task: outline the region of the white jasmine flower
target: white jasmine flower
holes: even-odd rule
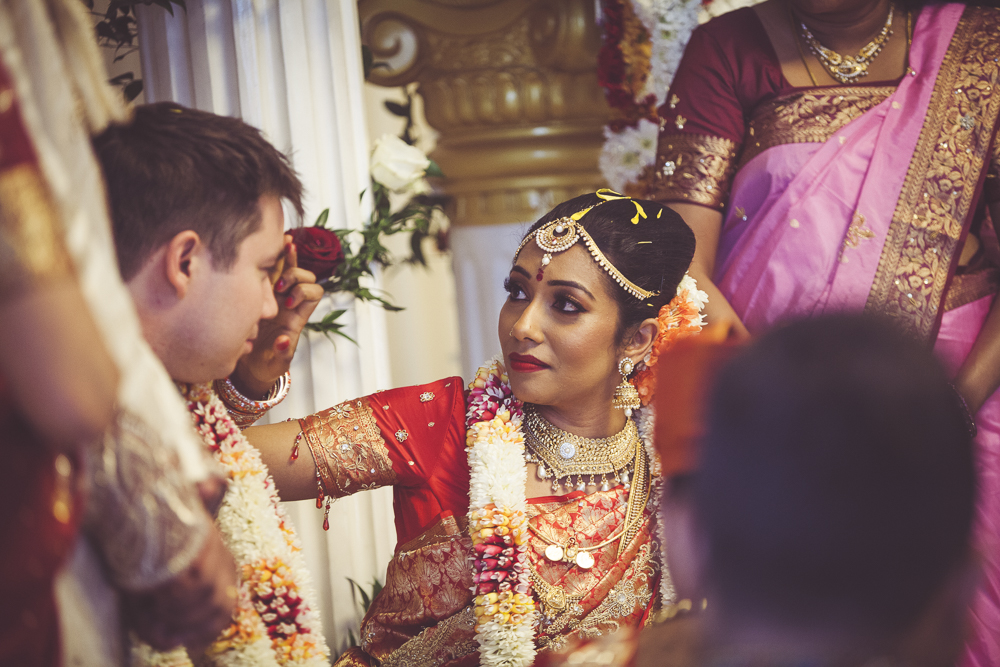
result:
[[[621,192],[628,183],[632,182],[642,173],[643,169],[655,162],[658,132],[658,125],[648,120],[642,118],[636,128],[626,128],[617,134],[605,127],[605,141],[599,161],[600,168],[611,189]]]

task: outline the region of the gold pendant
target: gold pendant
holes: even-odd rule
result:
[[[561,588],[556,586],[552,586],[540,596],[546,617],[553,618],[567,608],[567,597],[565,591]]]

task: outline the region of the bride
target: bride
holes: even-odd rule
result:
[[[528,665],[538,650],[559,649],[573,633],[590,638],[623,626],[641,627],[656,608],[673,600],[673,588],[658,546],[658,462],[651,447],[652,429],[652,370],[658,352],[680,336],[700,330],[704,295],[685,274],[694,253],[694,235],[677,214],[654,202],[634,200],[603,190],[567,201],[537,221],[514,254],[498,325],[502,355],[482,367],[467,391],[458,377],[354,399],[300,420],[246,429],[243,434],[260,450],[284,501],[314,497],[329,513],[332,499],[381,486],[393,485],[397,544],[384,584],[362,624],[361,645],[344,654],[336,665]]]

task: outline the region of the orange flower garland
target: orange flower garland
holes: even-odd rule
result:
[[[702,310],[708,299],[707,293],[698,289],[695,280],[686,274],[678,287],[677,294],[668,304],[661,308],[658,315],[659,331],[651,352],[647,357],[632,381],[638,392],[643,406],[648,405],[653,399],[656,389],[656,377],[655,368],[659,355],[672,347],[677,341],[701,331],[704,324]]]

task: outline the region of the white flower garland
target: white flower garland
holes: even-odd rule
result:
[[[645,119],[640,119],[636,128],[626,127],[617,133],[608,126],[604,128],[605,141],[599,159],[599,167],[612,190],[622,192],[628,184],[636,180],[645,168],[655,162],[659,128],[657,124]]]
[[[185,388],[185,396],[197,430],[217,460],[227,471],[229,485],[217,518],[217,525],[241,572],[234,621],[207,650],[204,663],[221,667],[254,666],[328,667],[329,652],[322,634],[310,575],[304,564],[298,539],[281,505],[273,481],[257,450],[249,444],[209,385],[196,385]],[[189,667],[193,664],[183,648],[160,654],[145,646],[139,646],[133,652],[132,665]]]
[[[467,447],[470,469],[470,529],[475,551],[473,593],[475,597],[476,638],[480,646],[480,664],[486,667],[528,667],[535,657],[534,628],[536,614],[527,567],[526,467],[523,460],[524,440],[521,428],[522,404],[514,398],[499,358],[494,358],[480,369],[470,386],[467,415]]]

